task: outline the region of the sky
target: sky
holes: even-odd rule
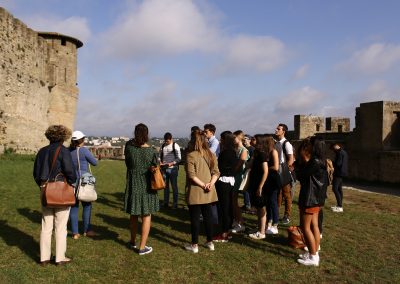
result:
[[[189,137],[190,126],[212,123],[217,127],[217,135],[225,130],[242,130],[247,134],[272,133],[278,123],[285,123],[293,130],[293,116],[299,114],[331,117],[348,116],[354,128],[355,109],[360,103],[385,100],[400,101],[400,16],[400,0],[337,0],[333,1],[307,0],[274,1],[270,0],[144,0],[68,0],[0,0],[0,5],[34,30],[56,32],[80,39],[85,44],[78,51],[78,86],[80,91],[74,128],[88,135],[126,136],[131,137],[135,124],[144,123],[149,127],[150,136],[159,137],[168,131],[175,137]]]

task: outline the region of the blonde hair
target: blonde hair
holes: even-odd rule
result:
[[[191,139],[189,143],[188,144],[188,151],[190,152],[194,151],[198,151],[200,154],[206,161],[210,168],[214,168],[214,155],[209,148],[209,146],[205,136],[202,131],[196,130],[191,133]]]

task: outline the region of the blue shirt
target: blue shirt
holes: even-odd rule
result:
[[[89,172],[89,163],[94,166],[98,165],[97,164],[97,161],[88,149],[84,147],[76,147],[78,148],[72,149],[71,148],[71,153],[72,161],[76,170],[77,175],[78,179],[83,173]],[[77,149],[79,148],[79,155],[80,169],[81,173],[79,173],[79,168],[77,156]]]
[[[212,136],[208,141],[209,147],[212,153],[213,152],[218,158],[220,150],[219,143],[218,139],[214,136]]]

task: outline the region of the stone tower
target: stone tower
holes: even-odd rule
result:
[[[19,153],[33,153],[48,143],[44,135],[46,128],[52,124],[63,124],[72,129],[76,112],[76,107],[79,91],[77,87],[77,49],[83,45],[78,39],[57,33],[37,32],[29,28],[22,22],[15,18],[4,9],[0,8],[0,132],[0,154],[8,148]]]

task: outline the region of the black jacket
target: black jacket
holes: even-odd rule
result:
[[[67,181],[71,185],[75,183],[77,178],[75,169],[73,165],[71,156],[70,152],[66,147],[62,146],[61,147],[59,154],[57,158],[53,169],[51,173],[50,172],[51,166],[56,150],[60,143],[52,143],[45,147],[41,148],[36,156],[33,172],[33,176],[36,183],[40,186],[42,182],[46,181],[47,179],[52,180],[60,173],[64,175]]]
[[[324,204],[325,202],[327,186],[327,175],[326,166],[324,162],[318,159],[312,158],[306,163],[300,165],[295,161],[296,176],[300,182],[301,186],[298,203],[300,208],[309,207],[320,206]]]
[[[337,177],[346,177],[348,174],[348,157],[347,152],[340,148],[339,150],[335,151],[336,157],[335,155],[335,159],[333,163],[334,168],[334,172],[333,175]]]

